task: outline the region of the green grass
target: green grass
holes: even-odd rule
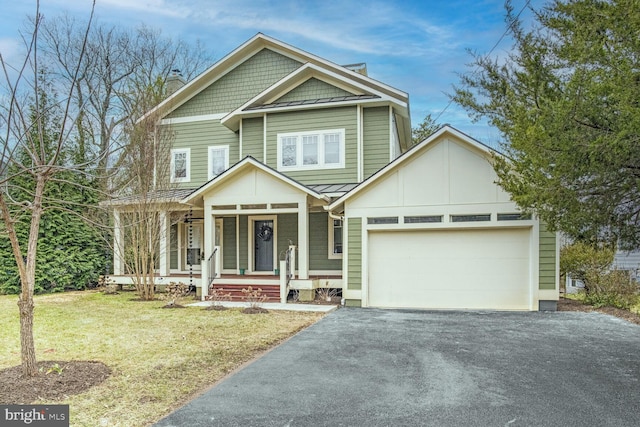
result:
[[[267,314],[251,315],[243,314],[240,310],[208,311],[201,308],[161,309],[163,302],[137,302],[133,293],[122,293],[118,295],[104,295],[98,292],[74,292],[36,297],[34,332],[38,360],[94,360],[103,362],[111,368],[113,374],[102,384],[60,403],[70,404],[71,426],[117,426],[130,427],[150,425],[247,361],[321,318],[323,314],[273,311]],[[3,344],[3,350],[0,354],[0,369],[20,364],[19,321],[16,296],[0,296],[0,340]]]

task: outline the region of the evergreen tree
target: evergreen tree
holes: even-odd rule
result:
[[[507,3],[508,17],[516,45],[507,58],[475,57],[474,72],[463,76],[461,85],[456,89],[454,99],[477,119],[485,117],[500,130],[506,141],[502,148],[508,160],[498,158],[495,165],[500,184],[522,208],[534,211],[553,229],[559,229],[575,239],[597,242],[606,241],[632,249],[640,246],[640,1],[636,0],[576,0],[572,1],[553,1],[536,13],[536,24],[532,30],[525,30]]]
[[[43,202],[44,210],[42,215],[37,248],[36,263],[35,293],[55,292],[67,289],[83,289],[97,282],[98,276],[105,270],[105,244],[97,228],[91,226],[84,220],[97,204],[99,195],[90,177],[81,169],[69,169],[60,172],[46,184]],[[35,186],[33,175],[18,172],[24,166],[30,167],[31,159],[24,146],[19,145],[14,155],[19,162],[12,162],[7,169],[7,198],[12,202],[10,208],[16,221],[15,228],[21,244],[26,246],[30,224],[29,209],[24,209],[32,198]],[[41,87],[38,105],[32,104],[29,117],[31,131],[41,135],[45,152],[52,151],[59,136],[60,122],[62,114],[56,102],[56,92],[47,79],[46,72],[42,71],[39,76]],[[21,288],[19,274],[8,239],[0,239],[0,293],[19,293]],[[57,160],[59,167],[68,164],[82,164],[82,145],[76,144],[64,148]]]

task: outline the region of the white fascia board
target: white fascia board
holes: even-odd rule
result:
[[[143,121],[154,113],[163,108],[170,107],[167,113],[175,110],[200,92],[199,88],[204,89],[217,80],[238,66],[247,58],[261,48],[259,40],[264,38],[263,34],[259,33],[254,36],[219,60],[192,80],[187,83],[155,107],[138,119],[136,123]],[[233,58],[241,54],[241,58]],[[248,48],[248,52],[242,54]]]
[[[230,113],[220,113],[204,115],[192,116],[174,118],[162,119],[160,122],[161,125],[170,125],[184,123],[188,123],[205,121],[220,120]]]
[[[393,93],[399,97],[409,98],[407,93],[369,77],[312,54],[291,45],[285,43],[266,35],[262,34],[261,35],[263,39],[274,44],[270,48],[275,51],[288,56],[292,53],[294,53],[308,60],[301,62],[306,62],[310,59],[332,69],[339,71],[341,74],[345,74],[357,80],[361,80],[369,84],[379,86],[386,91]]]
[[[271,103],[301,84],[311,78],[317,78],[322,81],[350,92],[363,92],[360,94],[373,94],[380,98],[368,100],[353,100],[335,103],[331,103],[332,106],[353,105],[358,103],[387,102],[393,103],[401,110],[408,112],[408,103],[401,97],[391,97],[378,89],[347,79],[343,76],[328,70],[323,69],[315,64],[307,63],[272,85],[221,119],[221,123],[233,129],[235,124],[230,122],[238,116],[245,114],[261,115],[264,111],[273,112],[314,108],[326,108],[326,104],[319,104],[297,105],[263,110],[243,111],[247,108],[257,103]]]

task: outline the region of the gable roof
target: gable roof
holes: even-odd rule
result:
[[[296,181],[264,164],[250,156],[248,156],[243,159],[228,169],[201,186],[182,199],[180,203],[188,204],[192,204],[206,192],[225,183],[230,181],[239,174],[248,169],[258,169],[314,198],[328,202],[330,201],[329,197]]]
[[[304,64],[312,64],[320,69],[324,69],[334,74],[342,80],[369,87],[374,87],[386,96],[406,101],[407,107],[406,115],[408,118],[408,94],[348,68],[343,67],[263,34],[259,33],[228,54],[144,115],[137,121],[142,121],[161,111],[165,115],[170,113],[191,99],[203,90],[222,77],[259,51],[266,48],[296,60]]]
[[[313,63],[306,63],[263,91],[223,118],[220,122],[232,130],[238,130],[241,117],[261,116],[263,110],[280,111],[295,110],[326,107],[327,102],[336,105],[351,105],[360,103],[390,103],[406,117],[409,113],[408,106],[408,97],[389,94],[378,82],[363,82],[348,78],[334,70],[329,70]],[[306,101],[280,103],[276,101],[289,92],[312,78],[317,79],[353,94],[353,95]]]
[[[463,141],[483,153],[487,158],[494,155],[502,156],[502,154],[479,141],[448,125],[444,125],[422,142],[416,145],[363,181],[353,189],[337,199],[325,209],[329,211],[333,211],[342,206],[348,200],[365,190],[397,169],[430,146],[434,144],[445,134],[449,134]]]

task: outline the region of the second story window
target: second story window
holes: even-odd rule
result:
[[[343,168],[345,163],[344,158],[344,146],[345,132],[343,128],[336,130],[329,130],[293,133],[277,134],[278,145],[277,149],[278,153],[278,170],[297,170]]]
[[[210,180],[217,176],[229,168],[229,145],[221,145],[219,146],[208,146],[208,179]]]
[[[171,162],[170,166],[171,180],[172,183],[186,182],[190,182],[190,149],[186,148],[187,149],[171,149]]]

